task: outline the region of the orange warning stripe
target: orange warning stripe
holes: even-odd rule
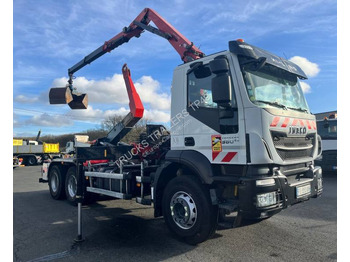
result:
[[[295,126],[299,125],[303,127],[305,126],[309,129],[317,130],[316,122],[315,121],[299,119],[292,119],[293,120],[291,124],[291,126]],[[282,123],[280,127],[285,128],[287,127],[291,120],[291,118],[286,117],[284,118],[278,117],[274,117],[272,123],[271,121],[270,127],[277,127],[281,121],[281,123]]]

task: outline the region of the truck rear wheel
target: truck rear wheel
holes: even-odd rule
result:
[[[76,168],[77,167],[73,166],[69,168],[66,175],[65,184],[65,191],[67,200],[72,204],[75,205],[76,203],[77,185]]]
[[[56,200],[60,199],[63,199],[65,195],[64,188],[64,176],[60,167],[56,165],[50,169],[48,177],[48,181],[51,197]]]
[[[27,157],[27,164],[30,166],[36,165],[37,164],[37,160],[35,156],[31,156]]]
[[[186,242],[190,244],[196,244],[204,241],[212,236],[215,232],[217,224],[218,211],[217,207],[212,205],[209,195],[209,191],[196,179],[190,176],[181,176],[175,178],[169,182],[165,189],[163,196],[163,213],[165,221],[171,232],[180,237],[185,239]]]

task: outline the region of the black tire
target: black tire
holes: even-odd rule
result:
[[[37,160],[35,156],[29,156],[28,158],[27,156],[27,161],[26,161],[29,166],[32,166],[37,164]]]
[[[194,245],[204,241],[211,237],[215,232],[217,226],[218,210],[217,206],[212,205],[209,194],[209,190],[194,177],[190,176],[179,176],[169,182],[164,191],[162,202],[163,213],[165,221],[170,231],[179,237],[184,239],[188,243]]]
[[[78,179],[76,173],[76,168],[77,167],[73,166],[68,169],[68,170],[66,174],[65,183],[65,196],[69,203],[75,206],[77,205],[76,197],[77,191],[77,183]],[[89,204],[95,201],[95,194],[86,191],[85,185],[83,188],[83,204]]]
[[[76,199],[77,187],[77,183],[76,168],[77,167],[73,166],[69,168],[66,174],[65,183],[65,190],[66,198],[72,205],[76,205]]]
[[[65,177],[63,173],[61,168],[57,165],[52,166],[50,169],[48,177],[48,181],[50,193],[53,199],[57,200],[62,199],[64,199],[65,195],[64,185],[65,183]]]

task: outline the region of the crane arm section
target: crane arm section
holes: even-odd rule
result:
[[[140,37],[145,30],[167,39],[180,56],[182,61],[187,62],[198,59],[204,56],[204,53],[191,42],[156,12],[149,8],[145,8],[135,19],[129,26],[124,28],[121,32],[106,42],[83,59],[67,70],[70,77],[70,81],[72,81],[72,75],[79,70],[88,64],[89,64],[106,53],[109,52],[127,42],[134,37]],[[152,21],[158,28],[149,25]]]

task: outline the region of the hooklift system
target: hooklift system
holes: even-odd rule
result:
[[[145,30],[164,38],[168,40],[180,56],[182,61],[185,63],[204,57],[204,53],[191,42],[164,19],[156,12],[149,8],[145,8],[128,27],[124,27],[122,31],[85,57],[80,61],[70,68],[68,70],[68,74],[69,78],[68,83],[68,87],[60,88],[51,88],[49,95],[50,104],[68,104],[73,109],[86,109],[88,104],[88,98],[87,94],[77,93],[73,85],[73,74],[79,70],[97,59],[108,52],[109,52],[123,44],[128,42],[132,37],[140,37]],[[149,25],[152,21],[158,28]]]
[[[110,196],[120,199],[135,199],[138,204],[153,205],[155,217],[162,216],[171,232],[192,244],[203,242],[214,234],[219,219],[233,212],[238,212],[233,225],[238,226],[243,218],[259,220],[273,216],[289,206],[320,196],[322,192],[322,169],[314,165],[314,161],[321,153],[321,141],[314,124],[315,118],[309,111],[298,80],[307,78],[304,72],[294,63],[240,40],[230,41],[228,50],[206,56],[195,46],[152,9],[145,8],[128,27],[68,69],[68,83],[66,87],[51,88],[49,95],[50,104],[67,104],[73,109],[86,109],[88,105],[87,94],[78,93],[73,85],[74,73],[93,61],[135,37],[139,37],[145,30],[167,39],[180,56],[184,64],[177,66],[174,71],[171,93],[171,116],[176,122],[171,121],[172,135],[161,125],[146,125],[146,132],[140,135],[139,140],[129,145],[120,141],[143,116],[144,108],[132,81],[129,69],[124,65],[122,70],[129,97],[130,113],[103,138],[98,139],[89,147],[76,147],[74,158],[52,160],[43,174],[43,180],[48,182],[51,196],[56,200],[65,198],[72,203],[78,203],[78,234],[76,241],[82,241],[82,202],[88,200],[92,193]],[[157,28],[150,25],[152,21]]]

